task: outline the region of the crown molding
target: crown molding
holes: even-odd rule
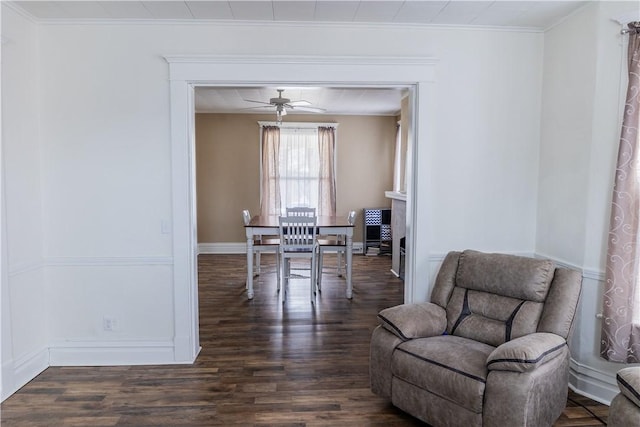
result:
[[[12,1],[0,1],[0,6],[6,7],[19,15],[23,18],[35,24],[38,24],[42,22],[42,20],[39,20],[19,6]]]
[[[627,24],[631,22],[640,21],[640,11],[637,7],[636,9],[628,11],[615,17],[612,17],[612,20],[618,23],[625,28]]]
[[[420,23],[411,23],[395,22],[391,23],[338,21],[332,22],[300,21],[268,21],[264,20],[258,21],[238,20],[204,19],[164,19],[122,18],[113,19],[105,18],[80,18],[76,19],[56,18],[41,19],[35,17],[17,5],[13,4],[12,8],[33,21],[43,25],[204,25],[220,27],[248,27],[252,26],[259,27],[308,28],[361,29],[388,30],[424,30],[459,31],[489,31],[510,32],[543,33],[544,29],[536,27],[501,26],[481,25],[455,25]]]

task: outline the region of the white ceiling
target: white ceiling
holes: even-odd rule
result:
[[[197,112],[234,113],[257,113],[274,112],[276,108],[246,101],[250,100],[268,102],[270,98],[278,97],[277,89],[284,89],[282,96],[294,101],[308,101],[310,106],[325,109],[325,114],[370,115],[395,115],[399,114],[402,95],[402,88],[306,87],[295,87],[226,87],[222,88],[206,87],[200,87],[196,89],[195,102]],[[309,112],[299,110],[286,109],[288,114],[309,114]]]
[[[84,20],[114,20],[127,19],[160,21],[165,20],[202,21],[245,22],[250,21],[273,22],[354,23],[354,25],[373,23],[385,25],[405,25],[410,24],[448,26],[521,28],[541,31],[554,25],[586,3],[578,0],[560,1],[549,0],[543,1],[435,1],[398,0],[384,1],[340,1],[326,0],[270,1],[219,0],[215,1],[17,1],[11,2],[36,20],[42,22]],[[326,114],[375,114],[390,115],[397,114],[400,108],[401,88],[336,88],[298,87],[285,89],[284,96],[292,100],[306,100],[316,107],[326,109]],[[250,113],[272,111],[272,109],[249,109],[260,105],[244,101],[248,99],[266,101],[277,96],[275,87],[251,87],[196,88],[196,112],[231,112]]]
[[[219,1],[17,1],[13,2],[37,19],[44,20],[95,19],[137,19],[160,20],[168,19],[191,20],[267,21],[340,22],[457,25],[516,27],[546,29],[587,2],[578,0],[560,1],[463,1],[459,0],[447,1],[432,0],[422,1],[411,0],[369,1],[341,1],[325,0],[273,1],[269,0],[247,1],[241,0]]]

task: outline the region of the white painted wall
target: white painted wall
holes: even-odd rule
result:
[[[42,75],[42,132],[45,157],[46,257],[51,260],[50,293],[61,303],[52,310],[50,324],[52,341],[102,342],[124,338],[144,341],[151,338],[169,343],[173,335],[172,324],[153,321],[154,315],[137,319],[136,314],[151,295],[156,302],[153,314],[162,319],[170,319],[172,303],[170,257],[171,235],[161,235],[161,220],[171,218],[169,176],[170,151],[168,70],[161,54],[243,54],[420,55],[438,57],[436,156],[459,156],[453,163],[434,161],[428,164],[435,187],[446,187],[426,203],[417,220],[437,224],[432,242],[438,251],[468,247],[532,252],[534,245],[538,123],[542,34],[523,32],[463,30],[438,30],[410,27],[382,31],[374,27],[322,26],[263,25],[193,25],[85,24],[81,25],[40,25],[41,67],[48,71]],[[99,330],[104,315],[120,315],[126,320],[119,335]],[[136,263],[145,279],[132,281],[130,273],[121,264]],[[167,266],[153,266],[160,271],[160,281],[144,263],[167,261]],[[121,298],[134,287],[139,298]],[[425,299],[429,290],[425,287],[416,297]],[[100,269],[110,268],[112,275],[97,274]]]
[[[540,100],[543,44],[541,35],[484,33],[469,40],[460,40],[462,45],[450,46],[445,50],[440,50],[443,59],[438,66],[436,142],[430,154],[432,173],[432,197],[427,200],[434,228],[432,253],[438,254],[469,248],[491,251],[516,252],[532,252],[535,245],[535,227],[537,192]]]
[[[42,152],[39,138],[38,81],[38,27],[6,7],[2,6],[2,170],[3,176],[2,199],[3,212],[2,231],[2,244],[3,268],[0,295],[2,306],[2,398],[6,397],[48,366],[47,302],[45,298],[45,284],[43,259],[42,192]]]
[[[640,5],[632,2],[594,2],[545,34],[543,89],[540,153],[540,187],[538,208],[536,253],[584,270],[583,289],[578,318],[578,323],[572,343],[572,385],[583,392],[603,402],[608,402],[617,391],[615,372],[625,365],[609,363],[599,357],[600,321],[595,317],[601,310],[601,298],[603,283],[612,185],[620,133],[621,107],[627,80],[621,69],[626,50],[626,36],[620,35],[621,26],[612,19],[634,10],[636,19],[640,19]]]

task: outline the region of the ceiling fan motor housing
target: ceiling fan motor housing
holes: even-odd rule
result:
[[[274,105],[281,105],[286,104],[290,102],[290,99],[286,98],[283,98],[282,95],[283,90],[279,89],[278,90],[278,97],[276,98],[270,98],[270,103]]]

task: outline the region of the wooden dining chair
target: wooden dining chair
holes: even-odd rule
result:
[[[336,266],[336,275],[341,276],[344,268],[346,271],[346,256],[344,265],[343,267],[342,257],[346,251],[346,238],[342,235],[331,235],[327,236],[319,236],[317,239],[318,261],[317,284],[317,289],[321,291],[322,278],[324,266],[324,253],[329,252],[335,252],[337,257]],[[351,210],[347,216],[347,223],[354,226],[356,219],[356,212]]]
[[[265,238],[262,236],[254,236],[252,243],[252,255],[255,258],[253,271],[253,275],[256,276],[261,273],[261,253],[265,252],[274,253],[275,255],[275,267],[277,279],[277,289],[280,290],[280,262],[279,255],[280,239],[275,237],[273,238]],[[249,210],[243,210],[242,213],[243,221],[245,226],[249,226],[251,219],[251,215]]]
[[[316,261],[316,234],[317,216],[310,217],[306,216],[295,215],[293,216],[282,216],[279,218],[280,230],[280,258],[283,282],[283,304],[286,300],[286,296],[292,269],[291,264],[291,259],[308,259],[310,262],[310,299],[313,303],[316,291],[316,274],[317,270]]]

